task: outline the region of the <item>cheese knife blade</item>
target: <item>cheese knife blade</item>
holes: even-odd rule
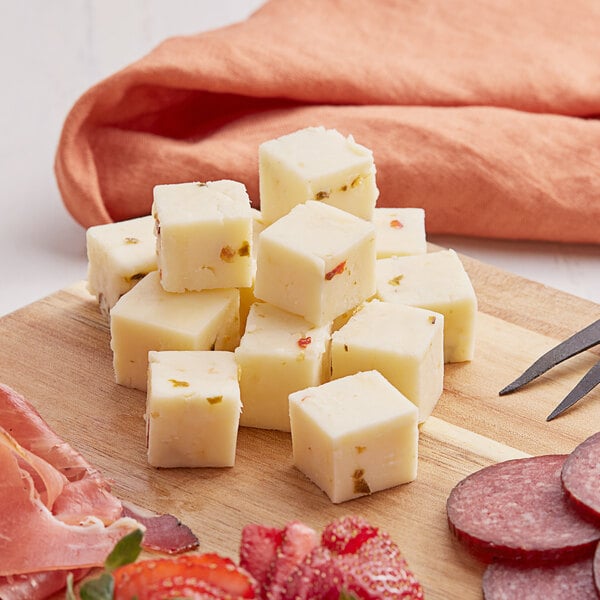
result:
[[[534,362],[525,372],[499,392],[499,395],[505,395],[515,391],[565,360],[592,347],[600,342],[600,318],[598,320],[573,335],[550,350]]]
[[[546,421],[550,421],[564,413],[568,409],[600,383],[600,361],[593,366],[579,382],[549,415],[546,419]]]

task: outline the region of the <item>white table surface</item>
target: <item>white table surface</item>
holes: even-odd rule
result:
[[[145,54],[166,37],[216,28],[244,18],[263,4],[263,0],[74,0],[4,0],[0,6],[0,48],[4,85],[0,98],[0,205],[1,209],[0,260],[0,316],[86,277],[85,231],[70,216],[62,205],[53,172],[54,153],[65,116],[78,97],[93,84]],[[510,242],[430,236],[430,240],[539,282],[600,303],[600,246],[561,245],[554,243]]]

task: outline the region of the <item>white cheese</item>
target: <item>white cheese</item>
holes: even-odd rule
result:
[[[155,219],[158,265],[164,289],[171,292],[251,286],[252,277],[252,263],[251,254],[253,218],[249,199],[243,184],[227,180],[204,183],[186,183],[154,186],[153,214]]]
[[[119,222],[93,226],[86,231],[86,240],[88,264],[87,285],[89,292],[97,298],[102,313],[108,316],[110,310],[121,296],[131,289],[134,285],[148,273],[157,269],[156,248],[154,233],[154,220],[152,215]]]
[[[339,209],[316,201],[309,201],[295,207],[286,215],[265,229],[259,237],[254,295],[258,298],[304,318],[317,325],[329,322],[356,306],[375,293],[375,233],[373,224]]]
[[[423,422],[432,412],[440,397],[443,390],[444,364],[443,353],[443,315],[423,309],[375,300],[365,304],[341,329],[333,334],[331,351],[333,380],[358,372],[374,369],[379,371],[382,375],[419,408],[419,421]]]
[[[319,127],[310,127],[263,143],[259,147],[259,175],[261,210],[266,223],[272,223],[290,211],[295,205],[311,200],[318,200],[347,211],[359,217],[370,220],[379,194],[376,184],[376,171],[371,150],[355,142],[352,136],[345,137],[336,130]]]
[[[182,294],[166,292],[160,284],[158,273],[154,272],[148,275],[118,301],[111,311],[111,344],[116,383],[145,391],[149,350],[226,350],[233,351],[239,342],[239,293],[237,289],[190,292]]]
[[[376,266],[377,278],[377,297],[384,301],[414,306],[434,311],[444,315],[444,362],[459,362],[473,360],[475,344],[475,327],[477,308],[477,299],[471,282],[457,254],[452,249],[420,255],[386,258],[377,260]]]
[[[315,327],[304,319],[266,303],[256,303],[250,308],[245,332],[234,355],[240,368],[240,383],[243,411],[240,422],[242,426],[290,431],[288,395],[300,389],[321,384],[329,374],[330,324]]]
[[[423,254],[427,252],[427,248],[425,228],[425,211],[421,208],[394,208],[376,207],[374,213],[373,220],[376,230],[376,246],[378,259],[393,256]]]
[[[239,420],[241,405],[236,363],[232,352],[218,351],[150,351],[149,356],[148,385],[146,406],[147,454],[149,464],[156,467],[230,467],[234,465]]]
[[[331,381],[320,386],[298,391],[290,395],[290,417],[294,465],[328,495],[332,502],[338,503],[413,481],[417,474],[418,436],[418,409],[377,371],[368,371]]]

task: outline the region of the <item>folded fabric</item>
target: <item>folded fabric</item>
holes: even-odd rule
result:
[[[65,121],[56,156],[55,171],[65,205],[75,219],[85,226],[149,214],[154,184],[229,178],[245,183],[254,204],[258,206],[258,146],[262,142],[313,124],[336,129],[374,151],[380,206],[418,206],[426,209],[428,232],[501,238],[600,243],[600,1],[550,2],[544,0],[271,0],[244,22],[202,34],[168,39],[145,57],[93,87],[78,100]]]

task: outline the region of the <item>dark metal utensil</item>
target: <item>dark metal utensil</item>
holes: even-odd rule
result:
[[[560,363],[600,343],[600,318],[598,320],[573,335],[546,353],[537,360],[519,377],[500,391],[499,395],[505,395],[514,392]],[[560,415],[593,389],[600,381],[600,361],[588,371],[588,372],[546,419],[548,422]]]

